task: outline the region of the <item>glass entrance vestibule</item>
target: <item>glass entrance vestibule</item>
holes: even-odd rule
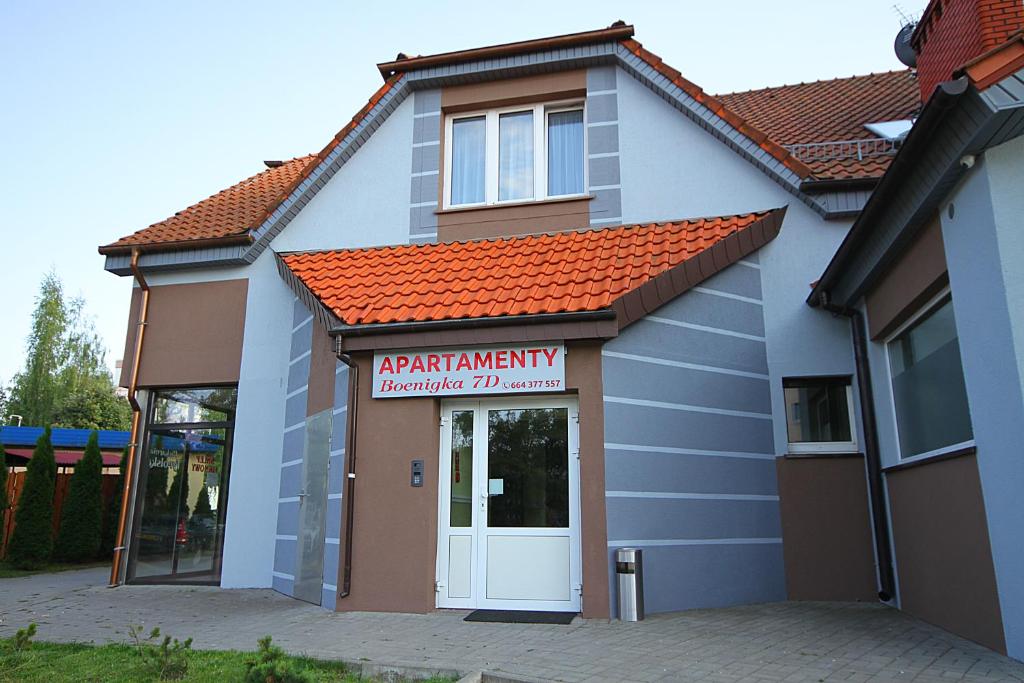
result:
[[[220,579],[228,484],[237,391],[234,387],[156,390],[152,392],[139,470],[132,538],[129,554],[127,580],[134,583],[178,583],[219,584]]]

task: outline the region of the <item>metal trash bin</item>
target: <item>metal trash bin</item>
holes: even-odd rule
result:
[[[619,602],[619,616],[622,621],[639,621],[644,619],[643,577],[642,566],[642,550],[635,548],[621,548],[616,551],[615,571],[617,578]]]

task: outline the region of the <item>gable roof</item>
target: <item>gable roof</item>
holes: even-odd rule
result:
[[[896,147],[879,143],[862,145],[858,156],[856,145],[839,145],[847,142],[877,140],[877,136],[865,128],[866,123],[912,119],[920,110],[919,91],[914,74],[908,69],[717,95],[719,100],[782,146],[805,146],[797,154],[817,179],[880,177],[895,154]]]
[[[366,325],[382,325],[616,311],[621,324],[652,310],[766,243],[777,234],[785,213],[785,208],[749,214],[475,241],[279,254],[282,275],[295,288],[312,295],[312,301],[330,313],[334,330]],[[623,300],[644,289],[640,315]]]
[[[674,99],[677,107],[825,217],[831,215],[832,206],[803,192],[801,183],[806,181],[881,176],[888,158],[853,159],[832,155],[809,164],[766,130],[773,120],[757,106],[742,106],[753,94],[709,95],[632,38],[633,27],[619,22],[606,29],[424,57],[402,58],[377,65],[388,80],[320,153],[298,159],[248,179],[181,212],[172,217],[99,248],[100,253],[114,257],[115,267],[108,258],[108,270],[125,273],[125,261],[133,249],[148,252],[237,245],[233,254],[205,255],[219,263],[243,264],[251,262],[400,102],[412,88],[458,76],[437,76],[479,64],[498,71],[523,68],[515,65],[529,61],[534,51],[542,50],[558,63],[586,65],[585,59],[619,59],[618,63],[666,97]],[[862,124],[885,118],[887,109],[867,110]],[[167,259],[158,261],[172,267],[178,261]],[[464,77],[479,80],[481,74],[468,74]],[[409,85],[410,79],[420,79],[419,86]],[[852,94],[843,100],[844,106],[854,99]],[[788,95],[796,86],[781,89]],[[181,258],[203,259],[197,254]]]

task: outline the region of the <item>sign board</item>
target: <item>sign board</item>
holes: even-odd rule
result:
[[[374,357],[372,394],[374,398],[429,396],[447,396],[561,391],[565,389],[564,345],[558,344],[533,344],[484,348],[415,350],[376,353]]]

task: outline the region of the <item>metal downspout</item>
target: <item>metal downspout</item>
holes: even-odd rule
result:
[[[350,594],[352,566],[352,551],[354,527],[354,492],[356,473],[356,439],[358,407],[358,389],[359,379],[358,366],[349,356],[338,349],[336,353],[337,358],[348,366],[352,373],[349,390],[347,417],[348,425],[346,432],[346,459],[345,490],[343,494],[345,505],[345,526],[342,544],[343,561],[342,584],[337,594],[338,599],[345,598]],[[341,337],[336,337],[336,345],[340,347]]]
[[[125,540],[126,524],[136,456],[138,450],[139,432],[142,410],[136,396],[144,334],[147,323],[150,289],[138,265],[139,253],[138,249],[132,249],[130,269],[142,293],[132,366],[127,397],[132,410],[132,417],[128,455],[124,474],[124,483],[112,564],[109,586],[114,587],[121,583],[121,570],[122,556],[125,549]]]
[[[868,342],[866,324],[863,313],[855,309],[838,306],[827,301],[827,297],[823,295],[821,305],[824,310],[849,318],[851,322],[856,373],[859,390],[861,416],[864,433],[868,491],[877,560],[877,572],[880,590],[878,596],[881,601],[888,602],[895,596],[895,582],[887,510],[885,501],[877,423],[867,348]]]

